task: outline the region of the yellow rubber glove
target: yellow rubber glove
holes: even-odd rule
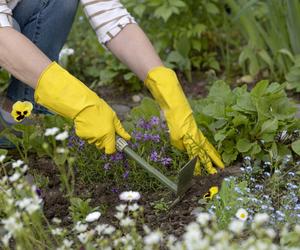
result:
[[[74,77],[56,63],[54,62],[41,74],[35,93],[35,101],[53,111],[63,116],[74,120],[76,134],[80,137],[95,145],[100,149],[105,149],[105,153],[110,154],[115,153],[115,132],[126,140],[130,140],[130,135],[125,131],[115,113],[107,104],[105,101],[100,98],[84,84]]]
[[[198,155],[198,159],[194,174],[199,176],[201,173],[200,164],[203,165],[208,173],[213,174],[218,171],[213,166],[212,162],[217,166],[223,170],[224,165],[219,154],[198,128],[192,113],[191,108],[184,94],[176,75],[174,71],[165,67],[156,67],[148,72],[145,84],[159,104],[164,113],[168,126],[172,145],[181,150],[186,150],[191,159]]]

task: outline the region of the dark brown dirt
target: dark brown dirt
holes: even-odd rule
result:
[[[162,198],[170,203],[175,200],[174,195],[169,192],[156,192],[142,193],[142,198],[138,203],[144,207],[144,216],[146,224],[154,229],[159,227],[167,233],[171,233],[179,236],[182,232],[185,226],[194,219],[192,212],[195,208],[199,207],[198,201],[208,191],[210,187],[215,185],[220,187],[222,181],[225,177],[233,175],[239,175],[240,171],[239,166],[232,166],[215,175],[199,177],[194,177],[192,186],[178,203],[168,210],[159,212],[153,208],[153,203],[158,201]],[[64,225],[68,225],[72,222],[68,208],[70,204],[68,200],[64,195],[60,188],[59,172],[50,160],[43,158],[34,158],[30,164],[31,168],[49,178],[49,184],[42,192],[42,197],[44,201],[44,211],[46,216],[50,221],[54,216],[62,219]],[[75,194],[83,199],[91,198],[91,207],[100,206],[103,215],[102,222],[116,224],[116,220],[114,217],[116,205],[120,204],[118,194],[111,191],[113,183],[100,183],[88,184],[82,183],[77,177],[75,188]]]

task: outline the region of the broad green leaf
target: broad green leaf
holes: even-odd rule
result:
[[[6,156],[8,152],[8,150],[4,149],[0,149],[0,155],[5,155]]]
[[[232,102],[234,97],[233,96],[231,91],[230,86],[223,81],[219,80],[214,83],[210,89],[208,96],[212,98],[212,100],[214,100],[216,99],[227,104],[233,103]]]
[[[261,148],[256,141],[255,143],[253,143],[250,151],[250,155],[253,156],[254,156],[260,152],[261,152]]]
[[[294,141],[291,146],[292,146],[293,151],[297,154],[300,155],[300,140],[299,139],[295,141]]]
[[[264,95],[266,91],[269,84],[270,83],[266,80],[261,80],[263,81],[258,82],[254,88],[253,88],[251,92],[251,96],[256,97],[258,97]]]
[[[216,103],[212,103],[203,108],[203,113],[216,119],[224,119],[225,115],[224,105],[222,104]]]
[[[148,97],[145,97],[142,101],[140,105],[132,109],[131,112],[132,117],[136,119],[140,118],[144,118],[148,119],[152,117],[153,116],[160,116],[160,110],[158,104],[152,99]]]
[[[246,125],[249,121],[247,117],[247,116],[239,114],[237,116],[236,115],[232,121],[233,125],[236,127],[242,125]]]
[[[267,133],[272,133],[277,131],[278,127],[278,120],[276,119],[272,119],[274,120],[268,120],[266,121],[262,124],[260,133],[262,134]]]
[[[140,17],[142,17],[146,8],[146,6],[142,4],[137,5],[134,9],[134,12]]]
[[[236,151],[232,152],[234,153],[230,153],[224,152],[222,154],[222,158],[225,164],[227,165],[236,160],[238,155],[238,152]]]
[[[237,143],[237,150],[242,153],[249,151],[252,146],[251,142],[247,139],[246,138],[242,138],[238,140]]]
[[[215,141],[218,142],[223,141],[226,137],[226,131],[221,130],[217,132],[214,136]]]
[[[212,14],[218,14],[219,12],[219,11],[218,7],[214,4],[210,2],[209,2],[205,5],[207,12],[208,12]]]

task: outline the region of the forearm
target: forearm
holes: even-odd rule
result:
[[[129,24],[115,37],[107,43],[107,46],[112,53],[122,62],[130,68],[140,79],[144,81],[150,69],[158,66],[162,66],[163,64],[161,60],[155,51],[151,43],[145,34],[139,26],[135,24]]]
[[[0,66],[5,69],[14,76],[23,82],[34,88],[36,87],[39,78],[41,74],[45,69],[51,62],[34,44],[23,35],[12,28],[6,27],[8,28],[0,28]]]

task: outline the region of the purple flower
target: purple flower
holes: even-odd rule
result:
[[[110,160],[116,162],[116,161],[120,161],[123,160],[123,154],[120,152],[118,152],[110,156]]]
[[[151,140],[158,143],[159,141],[160,143],[160,135],[156,134],[151,136]]]
[[[126,179],[127,179],[129,175],[129,171],[128,170],[123,174],[123,178]]]
[[[156,151],[152,151],[150,155],[150,160],[156,162],[160,161],[159,160],[159,157],[157,152]]]
[[[152,127],[150,123],[148,123],[143,119],[141,119],[137,122],[137,126],[145,130],[150,130]]]
[[[159,117],[155,116],[153,116],[150,121],[150,125],[153,126],[159,125],[160,120]]]
[[[168,157],[165,157],[161,159],[161,163],[165,166],[167,166],[171,164],[172,163],[172,159]]]
[[[143,134],[140,132],[137,132],[133,133],[133,135],[137,141],[139,141],[143,139]]]
[[[118,193],[119,192],[118,188],[113,188],[110,190],[114,193]]]
[[[143,140],[146,141],[147,141],[151,140],[152,136],[153,135],[149,134],[145,133],[143,136]]]
[[[108,171],[110,169],[111,165],[110,163],[105,163],[103,167],[105,170],[106,171]]]

